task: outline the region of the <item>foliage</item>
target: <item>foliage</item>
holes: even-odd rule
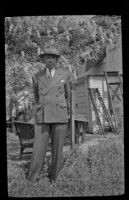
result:
[[[94,57],[97,52],[105,45],[109,42],[112,43],[116,36],[121,34],[121,21],[120,16],[96,16],[92,17],[86,16],[35,16],[37,17],[31,16],[33,17],[9,17],[5,19],[5,36],[7,48],[7,55],[17,55],[21,56],[26,57],[26,59],[32,62],[38,60],[38,54],[39,48],[44,47],[49,42],[53,43],[59,49],[62,54],[66,56],[68,60],[72,62],[72,64],[78,64],[75,62],[75,58],[79,56],[79,54],[85,52],[90,51],[90,54],[88,54],[90,58]],[[75,53],[74,59],[74,62],[71,59]]]
[[[9,115],[10,103],[12,102],[14,107],[16,107],[16,105],[23,108],[24,106],[27,108],[29,104],[32,108],[32,104],[34,101],[33,95],[32,80],[32,75],[44,66],[43,64],[38,62],[32,63],[31,63],[27,61],[23,58],[18,59],[14,58],[12,59],[10,59],[6,60],[6,107],[7,115]]]
[[[79,150],[75,149],[72,155],[69,158],[69,153],[65,155],[66,161],[63,168],[60,173],[56,181],[51,184],[48,180],[45,173],[42,173],[39,180],[37,184],[33,184],[25,180],[25,176],[24,173],[23,168],[17,167],[13,164],[11,162],[8,167],[8,182],[9,196],[24,197],[34,197],[41,196],[39,197],[50,196],[50,197],[57,196],[89,196],[118,195],[124,193],[124,157],[123,145],[120,143],[110,142],[106,142],[108,143],[103,143],[99,146],[90,146],[87,153],[83,153]]]
[[[10,94],[14,94],[17,96],[20,90],[29,86],[32,87],[31,80],[31,76],[36,70],[35,65],[39,64],[42,68],[41,60],[39,58],[39,54],[42,49],[43,51],[45,46],[52,45],[58,49],[62,56],[65,61],[65,65],[71,68],[73,73],[75,72],[76,68],[78,68],[82,62],[86,62],[87,59],[93,59],[95,62],[103,59],[104,55],[105,57],[106,46],[110,44],[118,44],[121,37],[121,16],[87,16],[83,15],[79,16],[74,16],[43,16],[9,17],[5,17],[5,43],[6,65],[6,78],[7,82],[6,86],[7,96],[8,101],[10,98]],[[32,89],[29,89],[29,94],[31,94]],[[59,62],[63,62],[62,60]]]

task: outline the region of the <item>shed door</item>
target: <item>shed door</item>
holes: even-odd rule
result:
[[[85,116],[88,121],[89,119],[89,113],[88,104],[89,106],[88,99],[88,94],[86,84],[86,80],[82,80],[82,81],[76,84],[75,87],[75,116],[78,115],[83,115]]]

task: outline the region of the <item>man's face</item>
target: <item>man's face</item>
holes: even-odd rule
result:
[[[55,68],[58,58],[56,56],[52,55],[45,55],[43,58],[43,60],[47,68],[50,70],[53,68]]]

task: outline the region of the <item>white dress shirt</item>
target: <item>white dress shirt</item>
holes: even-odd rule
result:
[[[55,68],[53,68],[50,72],[52,77],[52,79],[55,73]]]
[[[52,77],[52,79],[55,73],[55,68],[53,68],[50,72],[48,68],[47,67],[46,71],[47,69],[47,74],[49,78]]]

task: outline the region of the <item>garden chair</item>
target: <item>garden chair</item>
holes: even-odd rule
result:
[[[33,153],[31,152],[33,151],[29,152],[31,151],[27,152],[24,152],[25,149],[29,148],[33,148],[34,132],[34,124],[26,122],[14,121],[13,122],[13,123],[16,129],[16,134],[19,138],[20,144],[20,154],[19,158],[21,158],[23,154]]]

